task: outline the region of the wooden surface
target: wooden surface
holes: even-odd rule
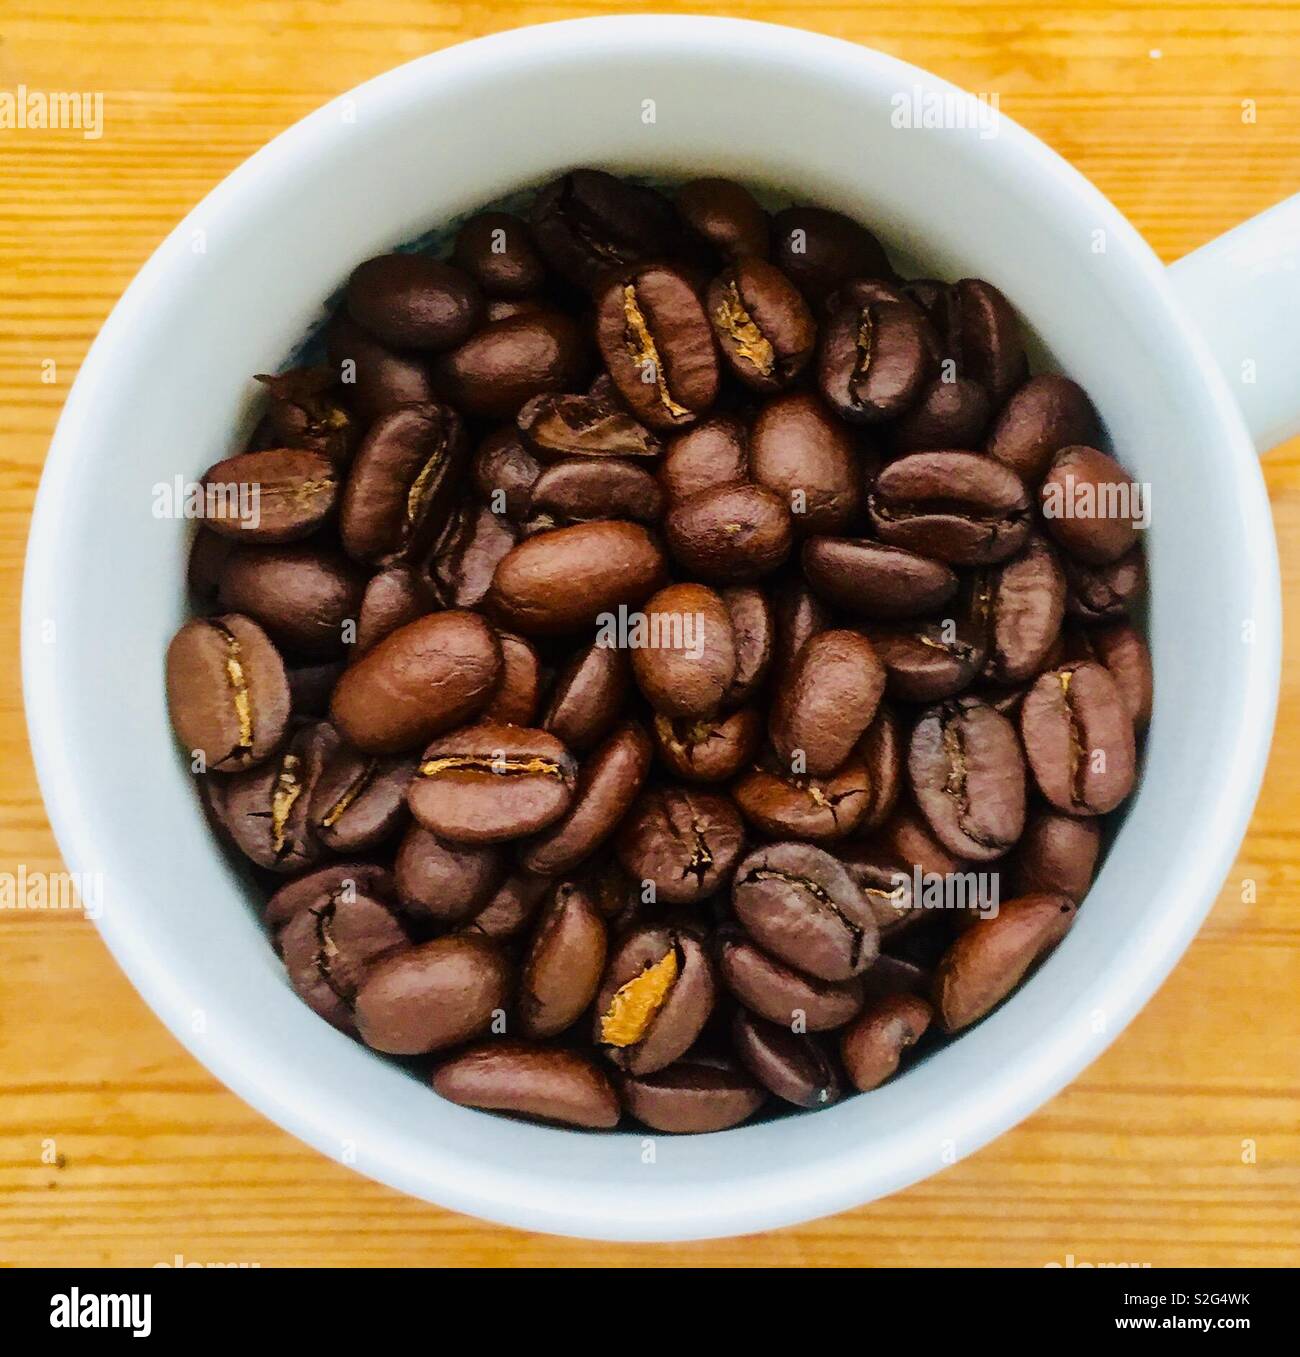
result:
[[[73,914],[0,912],[0,1263],[147,1264],[162,1261],[259,1264],[910,1264],[1043,1266],[1048,1261],[1274,1265],[1300,1263],[1300,1147],[1296,1000],[1300,989],[1300,627],[1290,625],[1278,739],[1251,832],[1210,919],[1169,983],[1109,1052],[1040,1113],[972,1158],[896,1197],[816,1224],[742,1240],[669,1248],[587,1245],[489,1227],[399,1196],[315,1154],[250,1110],[184,1052],[130,989],[88,923]],[[348,87],[422,52],[505,27],[630,7],[285,0],[194,5],[193,0],[0,0],[0,89],[103,90],[106,134],[0,130],[0,620],[8,681],[0,689],[0,872],[59,867],[29,761],[17,682],[18,605],[28,513],[56,415],[90,341],[122,289],[171,226],[230,170],[284,127]],[[716,11],[798,25],[873,45],[979,91],[999,91],[1002,108],[1080,166],[1170,260],[1300,187],[1300,9],[1289,5],[1141,4],[838,3],[728,5]],[[1300,606],[1300,444],[1267,459],[1291,625]],[[1257,882],[1258,902],[1241,904],[1243,878]],[[1256,100],[1258,122],[1242,123],[1242,99]],[[41,383],[45,361],[54,359],[57,381]]]

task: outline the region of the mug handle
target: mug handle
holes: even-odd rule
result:
[[[1256,446],[1262,453],[1300,431],[1300,238],[1300,193],[1240,225],[1173,264],[1169,272],[1175,291],[1203,336],[1240,405]]]

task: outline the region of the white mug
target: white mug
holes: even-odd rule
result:
[[[676,1240],[757,1231],[848,1208],[917,1181],[977,1149],[1055,1094],[1116,1037],[1177,961],[1211,904],[1245,832],[1268,749],[1279,684],[1280,606],[1275,544],[1256,451],[1299,427],[1300,210],[1295,199],[1167,270],[1116,209],[1068,164],[1003,116],[990,127],[909,128],[913,110],[958,92],[929,74],[857,45],[763,24],[700,18],[633,17],[570,22],[501,34],[425,57],[368,83],[291,127],[212,192],[157,250],[106,322],[70,394],[46,463],[31,533],[24,593],[24,689],[36,763],[50,818],[70,869],[103,874],[102,936],[145,1000],[198,1059],[257,1109],[328,1155],[415,1196],[498,1223],[599,1239]],[[1152,491],[1149,622],[1157,691],[1141,783],[1073,931],[1021,991],[983,1023],[881,1089],[822,1111],[695,1137],[573,1133],[486,1115],[445,1103],[419,1078],[332,1030],[291,993],[242,883],[210,834],[168,723],[162,677],[165,646],[183,617],[188,523],[154,518],[152,488],[228,456],[253,419],[252,373],[276,370],[356,263],[508,191],[584,163],[671,178],[719,172],[840,209],[868,223],[897,255],[940,277],[984,276],[1009,294],[1050,360],[1092,393],[1118,455]]]

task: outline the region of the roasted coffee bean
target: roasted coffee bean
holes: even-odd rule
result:
[[[699,940],[691,933],[664,927],[641,928],[626,937],[612,956],[595,1001],[594,1040],[620,1069],[637,1076],[656,1072],[672,1064],[691,1047],[711,1014],[717,992],[712,966]]]
[[[894,710],[882,700],[872,721],[858,742],[857,752],[868,770],[870,788],[868,805],[856,828],[859,833],[866,833],[881,826],[891,813],[901,792],[905,762],[905,744],[902,723]]]
[[[933,984],[933,970],[882,952],[873,965],[861,978],[866,1002],[871,1003],[891,995],[908,994],[928,998]]]
[[[672,904],[690,904],[708,897],[725,883],[744,848],[744,828],[732,802],[721,795],[689,788],[662,787],[645,792],[624,819],[615,843],[618,859],[630,876],[653,884],[657,901]]]
[[[446,841],[419,825],[410,825],[398,849],[394,866],[394,885],[405,913],[412,919],[444,926],[460,923],[475,917],[490,901],[502,880],[504,868],[500,851],[489,845],[471,845]]]
[[[386,900],[345,888],[324,893],[318,902],[291,915],[275,935],[291,986],[310,1008],[339,1029],[350,1034],[356,1030],[352,1011],[357,991],[373,964],[407,949],[408,936]]]
[[[893,431],[895,449],[900,452],[926,451],[948,449],[972,449],[980,446],[991,415],[991,401],[984,388],[971,379],[958,377],[950,381],[940,378],[925,385],[913,404],[897,419]]]
[[[688,229],[725,258],[739,260],[746,256],[766,260],[769,250],[769,221],[766,213],[747,189],[731,180],[713,177],[691,180],[678,188],[674,198],[678,213]]]
[[[706,304],[721,354],[736,377],[749,388],[761,392],[773,392],[789,384],[812,360],[816,339],[816,324],[802,296],[778,268],[757,257],[743,257],[712,281],[706,295]]]
[[[802,646],[791,670],[778,689],[769,720],[769,736],[777,756],[794,775],[827,776],[840,768],[874,717],[884,691],[886,674],[870,642],[858,632],[834,629],[815,634]]]
[[[499,940],[513,938],[526,929],[554,888],[554,881],[522,871],[508,877],[473,918],[461,931],[473,933]],[[465,852],[494,853],[493,849],[471,849],[460,845],[460,850]]]
[[[771,399],[758,413],[750,438],[750,465],[753,478],[777,495],[790,511],[795,536],[841,532],[850,526],[860,515],[862,496],[860,469],[853,442],[847,430],[835,420],[823,402],[809,392],[793,392]]]
[[[921,902],[915,901],[912,876],[898,861],[887,858],[869,841],[845,844],[839,851],[840,861],[871,909],[883,942],[921,920]]]
[[[1006,297],[990,283],[976,279],[962,279],[953,288],[958,318],[959,366],[962,375],[973,378],[987,389],[996,405],[1001,405],[1026,378],[1026,357],[1017,317]]]
[[[669,502],[675,505],[700,492],[749,479],[748,436],[744,425],[735,416],[720,414],[711,416],[669,440],[657,474]]]
[[[286,670],[290,694],[292,716],[297,717],[323,717],[327,714],[332,691],[345,667],[343,660],[296,666]]]
[[[518,530],[509,520],[484,506],[465,512],[453,531],[446,535],[434,552],[429,566],[435,593],[444,605],[459,608],[477,608],[485,599],[491,587],[497,567],[518,542]]]
[[[482,844],[522,838],[547,827],[564,815],[572,801],[577,781],[577,765],[571,754],[557,739],[543,731],[487,723],[462,728],[426,747],[407,796],[415,820],[441,837],[459,843]]]
[[[765,679],[771,662],[775,640],[775,621],[772,609],[765,595],[757,587],[741,585],[722,590],[722,596],[729,612],[736,660],[735,676],[723,699],[724,708],[730,709],[748,701]]]
[[[530,219],[538,248],[550,266],[574,286],[591,291],[606,271],[667,254],[677,241],[678,227],[671,205],[654,190],[630,184],[602,171],[579,168],[541,189],[533,203]]]
[[[541,289],[546,281],[545,268],[536,250],[529,227],[522,219],[503,212],[483,212],[475,215],[463,223],[456,235],[451,262],[472,277],[488,298],[527,298]]]
[[[1035,676],[1042,670],[1059,635],[1065,607],[1066,579],[1055,551],[1044,537],[1033,535],[1022,552],[992,573],[989,600],[989,650],[984,673],[997,684],[1018,684]]]
[[[504,1010],[509,995],[510,967],[496,945],[487,939],[462,935],[440,938],[392,954],[370,966],[355,995],[354,1016],[362,1040],[374,1049],[396,1055],[419,1055],[457,1045],[485,1031],[496,1014]]]
[[[736,931],[720,936],[717,958],[719,974],[734,996],[748,1009],[771,1022],[789,1028],[799,1025],[809,1031],[833,1030],[850,1021],[863,1005],[863,990],[860,976],[840,981],[818,980],[777,961],[747,939],[743,933]]]
[[[870,776],[861,758],[851,757],[832,775],[824,779],[780,773],[760,766],[742,776],[731,788],[731,794],[745,818],[764,834],[774,837],[803,839],[815,842],[828,842],[845,837],[857,829],[871,804]]]
[[[812,636],[829,627],[831,623],[829,610],[799,575],[791,574],[778,581],[773,591],[774,651],[774,676],[778,684],[785,680],[805,642]]]
[[[483,317],[483,297],[475,281],[458,268],[420,253],[394,253],[366,260],[353,271],[346,288],[345,301],[350,317],[391,348],[446,350],[463,342],[476,329]]]
[[[643,695],[660,714],[676,718],[704,718],[715,715],[735,679],[736,659],[730,613],[722,596],[706,586],[691,584],[671,585],[652,596],[643,606],[647,637],[632,639],[636,646],[631,653],[632,670]]]
[[[665,560],[658,545],[642,526],[620,521],[603,521],[551,531],[521,542],[499,563],[487,599],[488,609],[514,629],[528,635],[551,635],[578,631],[597,622],[601,615],[640,604],[665,582]]]
[[[818,594],[836,607],[864,617],[883,620],[916,617],[935,612],[951,599],[958,587],[957,575],[943,563],[900,547],[893,547],[869,540],[838,537],[813,537],[804,543],[801,558],[805,577]]]
[[[1049,803],[1068,814],[1094,815],[1107,813],[1128,795],[1134,783],[1136,761],[1133,722],[1118,686],[1104,665],[1082,661],[1042,674],[1026,696],[1020,710],[1020,733],[1036,782]]]
[[[971,625],[968,618],[961,616],[913,624],[909,627],[872,628],[868,634],[886,673],[886,691],[891,697],[908,702],[932,702],[955,696],[969,686],[985,663],[987,643],[985,634]]]
[[[607,281],[597,297],[596,336],[606,366],[622,399],[637,417],[654,429],[670,431],[692,423],[712,405],[718,394],[719,370],[712,330],[700,300],[686,276],[668,265],[639,265]]]
[[[906,303],[842,300],[830,314],[822,331],[818,362],[818,386],[829,405],[844,419],[854,423],[877,423],[902,414],[916,404],[933,369],[932,349],[924,317],[914,305]]]
[[[1031,894],[1004,903],[996,916],[980,920],[960,934],[943,956],[934,976],[932,1002],[944,1031],[951,1033],[961,1030],[986,1015],[1018,985],[1028,970],[1056,945],[1072,925],[1077,911],[1075,905],[1065,895]]]
[[[200,489],[204,497],[206,527],[217,534],[239,540],[244,544],[273,544],[297,541],[315,532],[334,512],[339,494],[339,473],[333,462],[321,453],[283,448],[237,454],[210,467],[202,477]]]
[[[371,427],[357,453],[343,497],[340,515],[340,531],[345,549],[357,560],[380,564],[416,557],[430,546],[447,521],[469,450],[462,423],[456,412],[439,402],[404,406],[378,419]]]
[[[1066,605],[1066,613],[1087,622],[1105,621],[1123,618],[1146,587],[1145,560],[1140,547],[1135,547],[1112,564],[1097,566],[1085,565],[1067,554],[1062,559],[1068,586]]]
[[[537,1039],[556,1035],[574,1024],[595,998],[604,971],[606,954],[606,931],[604,921],[583,888],[567,881],[556,887],[552,900],[543,910],[521,969],[517,1009],[520,1028],[526,1037]]]
[[[196,771],[232,772],[259,764],[279,746],[285,734],[290,710],[290,694],[283,661],[264,631],[253,620],[235,613],[193,620],[184,625],[169,644],[166,662],[166,685],[172,726]]]
[[[504,515],[516,522],[522,522],[530,513],[532,488],[541,473],[539,462],[525,446],[516,428],[507,425],[486,438],[475,453],[473,461],[473,477],[478,492],[493,512]]]
[[[344,624],[358,618],[365,584],[365,574],[336,551],[296,546],[235,548],[226,559],[221,574],[217,600],[222,611],[244,614],[260,624],[276,644],[307,658],[332,658],[345,653]]]
[[[803,1108],[814,1109],[832,1105],[843,1096],[843,1082],[830,1054],[817,1038],[806,1034],[797,1034],[788,1027],[768,1022],[741,1009],[737,1011],[732,1026],[732,1040],[740,1061],[756,1080],[778,1098]]]
[[[638,1077],[624,1077],[620,1085],[628,1111],[649,1128],[667,1133],[705,1133],[726,1130],[747,1119],[765,1103],[767,1094],[731,1062],[691,1053],[658,1073]]]
[[[790,553],[792,542],[792,519],[784,501],[773,491],[755,484],[732,484],[700,492],[671,507],[663,524],[669,548],[678,566],[712,584],[736,584],[754,581],[780,566]]]
[[[855,278],[891,278],[893,272],[883,249],[874,236],[861,225],[840,213],[817,207],[799,206],[780,211],[772,221],[773,260],[786,273],[809,302],[815,306],[844,283]]]
[[[187,566],[186,585],[201,603],[208,604],[216,598],[222,572],[229,556],[236,550],[237,542],[207,529],[200,525],[192,541]]]
[[[434,1070],[431,1087],[443,1098],[463,1106],[520,1115],[552,1123],[594,1130],[614,1128],[621,1114],[616,1093],[605,1074],[590,1060],[575,1052],[542,1045],[502,1040],[489,1040],[458,1053]]]
[[[986,447],[988,453],[1011,468],[1028,484],[1035,485],[1041,481],[1058,451],[1071,446],[1091,443],[1097,436],[1097,416],[1085,392],[1070,379],[1056,374],[1042,374],[1029,378],[1007,401],[990,433]]]
[[[924,873],[937,877],[950,875],[965,869],[967,860],[952,852],[937,839],[924,816],[908,801],[898,807],[878,832],[866,841],[888,861],[896,862],[908,869],[915,867]]]
[[[1002,464],[979,454],[949,451],[908,454],[891,463],[879,475],[869,499],[869,514],[880,540],[953,564],[974,565],[994,563],[1014,555],[1024,544],[1030,529],[1029,497],[1022,481]]]
[[[351,459],[359,433],[356,421],[339,400],[338,373],[331,365],[326,364],[308,368],[293,369],[277,375],[260,374],[256,378],[266,389],[270,398],[267,418],[277,446],[307,449],[325,456],[336,465],[343,466]]]
[[[636,722],[627,722],[599,745],[581,766],[573,801],[567,813],[545,832],[528,843],[520,854],[521,865],[532,873],[553,876],[569,873],[583,863],[612,835],[637,798],[649,772],[653,749],[649,736]]]
[[[593,747],[612,729],[624,707],[631,684],[628,652],[596,641],[575,656],[557,678],[541,726],[573,751],[583,753]]]
[[[651,472],[630,462],[614,459],[581,457],[562,460],[547,467],[533,486],[531,504],[534,512],[550,514],[558,523],[570,524],[619,518],[652,525],[662,518],[665,506],[664,493]]]
[[[356,616],[354,655],[362,655],[389,634],[433,611],[436,605],[434,592],[427,578],[412,566],[399,563],[381,570],[371,577],[365,587]]]
[[[412,756],[380,758],[341,745],[331,751],[311,791],[307,815],[314,836],[331,851],[343,853],[361,852],[388,841],[407,820],[405,794],[414,772],[415,760]]]
[[[502,653],[502,667],[498,683],[482,714],[483,720],[526,727],[533,724],[538,711],[542,681],[541,663],[535,648],[523,638],[507,633],[499,633],[498,638]]]
[[[300,913],[323,909],[336,894],[343,900],[350,901],[360,895],[367,895],[392,905],[397,898],[393,873],[386,865],[370,862],[342,862],[320,867],[281,885],[268,900],[263,918],[269,930],[274,932]]]
[[[612,399],[583,395],[542,395],[531,400],[520,410],[516,423],[525,442],[543,462],[572,457],[649,459],[658,457],[664,448],[659,439]]]
[[[512,419],[532,397],[561,392],[581,385],[590,368],[590,354],[585,336],[574,320],[557,310],[517,315],[486,324],[455,350],[442,354],[434,363],[433,376],[438,391],[464,414],[487,419]]]
[[[653,730],[656,750],[660,760],[673,775],[689,782],[714,783],[726,781],[735,776],[752,760],[758,749],[763,733],[762,717],[756,707],[745,707],[726,715],[710,718],[676,718],[660,714],[655,715]]]
[[[501,648],[493,630],[477,615],[462,611],[445,611],[424,617],[392,632],[346,670],[334,691],[330,718],[342,736],[357,749],[378,754],[399,753],[413,749],[474,717],[491,698],[502,667]]]
[[[435,398],[433,383],[424,359],[419,355],[393,351],[340,311],[326,329],[327,354],[333,369],[339,376],[340,390],[354,412],[363,421],[373,420],[405,404],[432,402]]]
[[[315,834],[307,806],[339,739],[328,723],[317,722],[299,728],[279,752],[256,767],[213,780],[211,808],[240,850],[259,867],[278,873],[298,872],[313,865],[325,851]]]
[[[960,697],[923,712],[913,731],[908,754],[908,773],[913,795],[936,837],[950,851],[972,861],[989,861],[1005,854],[1022,834],[1025,816],[1025,766],[1014,726],[987,704],[971,697]]]
[[[1080,902],[1091,884],[1101,844],[1100,825],[1095,819],[1060,814],[1052,811],[1041,811],[1029,818],[1024,834],[1007,864],[1012,893],[1017,896],[1039,893],[1062,894]]]
[[[912,995],[900,994],[879,999],[867,1007],[840,1036],[840,1052],[842,1063],[853,1086],[863,1092],[876,1088],[896,1073],[903,1053],[923,1036],[933,1018],[933,1010],[924,1000]]]
[[[1136,730],[1143,730],[1150,721],[1153,698],[1153,673],[1150,653],[1141,635],[1126,621],[1093,628],[1089,634],[1089,640],[1097,658],[1111,674],[1123,698]]]
[[[1136,540],[1136,524],[1139,490],[1119,464],[1103,453],[1086,446],[1065,447],[1055,455],[1038,494],[1048,532],[1068,552],[1085,564],[1097,566],[1113,563],[1131,549]]]
[[[828,853],[808,844],[791,842],[763,847],[750,854],[737,866],[732,891],[732,904],[737,919],[764,950],[806,974],[828,981],[845,981],[867,969],[878,951],[878,930],[872,910],[857,889],[845,868]]]

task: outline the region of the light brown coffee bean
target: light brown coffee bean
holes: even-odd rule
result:
[[[552,900],[543,911],[521,968],[518,1013],[520,1029],[526,1037],[536,1039],[554,1036],[573,1026],[595,997],[604,971],[606,952],[606,931],[604,921],[583,888],[567,881],[557,886]]]
[[[522,1115],[548,1122],[594,1130],[614,1128],[620,1117],[619,1101],[606,1075],[579,1053],[558,1048],[512,1041],[490,1040],[466,1049],[442,1063],[433,1073],[432,1086],[440,1096],[463,1106]]]
[[[882,998],[869,1005],[843,1033],[840,1040],[841,1060],[853,1086],[863,1092],[876,1088],[896,1073],[903,1053],[923,1036],[934,1015],[929,1004],[914,995],[901,994]]]

